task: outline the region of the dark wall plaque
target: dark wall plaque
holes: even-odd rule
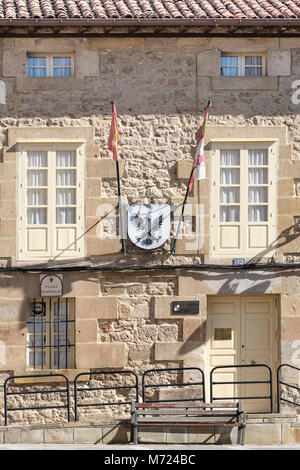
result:
[[[199,312],[199,308],[200,304],[199,301],[173,301],[171,304],[171,310],[173,314],[198,314]]]

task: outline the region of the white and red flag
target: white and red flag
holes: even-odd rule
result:
[[[194,159],[193,173],[189,183],[189,191],[191,191],[193,184],[194,180],[200,180],[206,178],[206,173],[204,153],[204,137],[207,119],[208,114],[210,106],[210,101],[205,111],[203,123],[200,130],[200,135]]]
[[[111,152],[112,150],[114,160],[117,161],[119,160],[118,148],[119,142],[119,135],[117,121],[117,116],[115,104],[112,101],[112,118],[109,137],[108,142],[108,148]]]

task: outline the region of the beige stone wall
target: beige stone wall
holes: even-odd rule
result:
[[[300,215],[300,160],[299,105],[292,102],[293,82],[298,79],[300,68],[300,41],[295,39],[236,39],[225,42],[221,39],[102,39],[4,39],[0,44],[3,58],[0,68],[0,79],[5,83],[5,102],[0,100],[0,141],[2,145],[0,160],[0,266],[18,266],[16,231],[18,214],[16,177],[19,141],[46,139],[53,141],[83,139],[85,143],[85,258],[74,262],[97,264],[171,264],[209,262],[209,226],[210,189],[209,176],[213,162],[209,145],[213,138],[275,138],[279,142],[277,220],[278,242],[274,258],[279,261],[299,261],[299,237],[294,228],[294,218]],[[207,295],[239,295],[272,294],[277,295],[280,315],[278,362],[299,361],[299,289],[298,272],[273,270],[240,273],[236,271],[198,272],[171,269],[167,271],[122,273],[76,272],[64,274],[64,296],[76,298],[76,366],[78,371],[101,367],[133,369],[140,373],[151,367],[203,365],[206,340]],[[204,236],[203,245],[191,250],[184,239],[178,242],[176,257],[170,257],[170,241],[154,253],[146,253],[128,242],[128,255],[124,258],[118,238],[101,238],[99,234],[112,224],[112,216],[104,215],[117,207],[117,188],[114,163],[107,146],[111,115],[110,103],[113,98],[117,103],[120,144],[122,190],[130,204],[144,202],[179,204],[183,201],[204,107],[210,97],[213,101],[207,129],[206,150],[208,179],[196,184],[189,202],[203,205]],[[4,375],[26,370],[25,351],[27,308],[26,299],[39,295],[39,274],[0,273],[0,367]],[[261,81],[239,78],[233,81],[220,81],[218,65],[221,51],[256,52],[266,53],[268,76]],[[75,76],[68,79],[31,80],[26,75],[26,54],[30,52],[54,52],[58,50],[74,54]],[[169,303],[174,300],[199,299],[201,308],[198,316],[172,316]],[[269,260],[268,252],[258,253],[258,259]],[[63,258],[50,265],[64,265]]]

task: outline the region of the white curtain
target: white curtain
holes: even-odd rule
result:
[[[220,206],[220,222],[238,222],[240,218],[240,210],[239,206],[240,198],[240,187],[230,187],[230,185],[240,185],[240,169],[238,168],[240,164],[240,154],[239,150],[221,150],[220,155],[220,186],[221,184],[220,193],[220,204],[231,204],[233,205]]]
[[[239,206],[221,206],[220,209],[220,221],[223,222],[238,222],[240,218],[239,215]]]
[[[249,150],[248,153],[248,165],[251,166],[267,166],[268,164],[268,153],[266,149],[261,149],[263,150]]]
[[[262,76],[262,56],[245,56],[245,76]]]
[[[47,152],[43,151],[28,151],[27,154],[27,167],[30,168],[46,168],[47,166]]]
[[[268,152],[264,149],[248,150],[248,163],[249,167],[248,172],[248,181],[249,185],[248,194],[248,218],[249,222],[264,222],[268,220],[268,168],[263,168],[268,165]],[[249,186],[251,185],[266,185],[264,186]]]
[[[56,154],[56,167],[59,168],[72,167],[76,167],[76,155],[75,151],[57,151]]]
[[[248,211],[248,218],[249,222],[263,222],[268,220],[268,213],[267,215],[268,210],[268,206],[264,205],[260,206],[249,206]]]
[[[220,166],[239,166],[240,164],[240,155],[239,150],[221,150],[220,157]]]
[[[221,75],[224,76],[238,76],[239,67],[239,63],[238,56],[221,56]]]
[[[57,170],[56,175],[56,185],[59,186],[75,186],[76,184],[76,171],[74,170]]]
[[[27,223],[30,225],[34,225],[47,224],[47,208],[42,206],[47,206],[47,181],[48,177],[47,172],[47,152],[41,151],[27,151],[27,158],[27,201]]]
[[[59,224],[75,224],[76,222],[76,209],[72,207],[68,208],[69,207],[65,207],[63,208],[57,208],[56,211],[56,223]]]
[[[57,77],[71,76],[72,72],[71,63],[71,58],[72,57],[69,56],[65,57],[53,57],[53,75]]]
[[[72,168],[76,168],[76,155],[75,151],[56,151],[56,183],[57,187],[56,192],[56,224],[76,224],[76,207],[71,207],[76,205],[76,188],[66,188],[69,186],[76,186],[76,169],[70,169]],[[59,168],[70,168],[63,170]]]
[[[239,188],[234,187],[230,187],[226,188],[225,187],[221,187],[220,194],[220,202],[224,204],[229,204],[238,203],[240,202],[239,193]]]

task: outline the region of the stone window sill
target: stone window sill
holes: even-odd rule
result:
[[[55,383],[64,383],[66,382],[64,378],[59,376],[55,376],[55,374],[60,374],[65,376],[70,382],[74,382],[76,376],[81,373],[88,373],[91,371],[88,369],[61,369],[57,370],[42,370],[38,371],[20,370],[15,370],[13,375],[17,377],[21,376],[21,378],[15,378],[13,381],[14,384],[30,384]],[[87,381],[87,376],[85,375],[78,379],[80,382]],[[49,376],[45,377],[35,377],[36,376],[46,374],[53,375],[53,377]]]
[[[268,76],[262,77],[228,77],[220,76],[218,77],[212,77],[212,89],[217,90],[273,90],[277,89],[277,77],[272,77]]]

